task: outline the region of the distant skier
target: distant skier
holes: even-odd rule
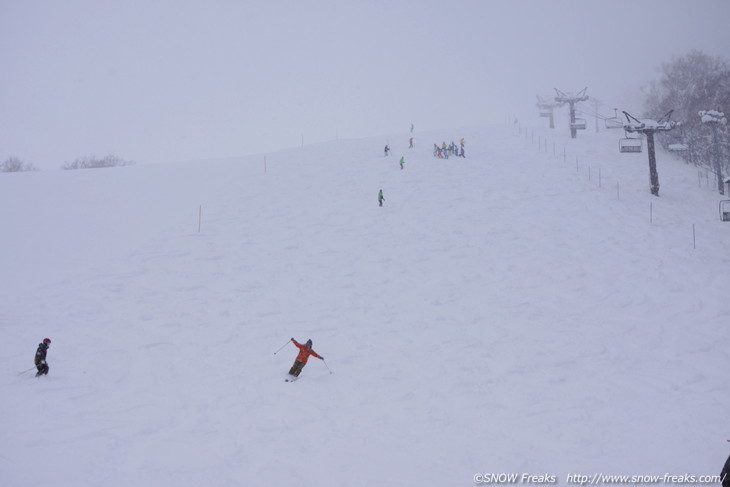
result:
[[[291,340],[298,349],[299,347],[299,353],[296,358],[294,363],[288,374],[294,377],[297,378],[308,361],[310,354],[324,361],[324,358],[315,352],[312,348],[312,340],[310,339],[303,345],[298,342],[293,338]]]
[[[404,162],[404,157],[402,156],[399,162],[401,170],[403,170],[405,161]]]
[[[410,133],[412,134],[414,130],[414,125],[412,122],[410,128]]]
[[[36,376],[37,377],[48,374],[49,370],[49,367],[46,361],[46,357],[47,351],[51,342],[50,338],[44,338],[43,342],[39,344],[38,348],[35,355],[35,364],[38,370]]]
[[[385,200],[382,189],[380,189],[377,196],[380,208],[381,207],[382,207]]]
[[[384,150],[384,155],[387,156],[389,155],[390,149],[388,144],[386,144]]]
[[[409,142],[409,148],[414,148],[414,142],[413,137],[410,137]]]

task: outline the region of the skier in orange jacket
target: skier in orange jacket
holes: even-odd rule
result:
[[[308,360],[310,355],[312,355],[324,361],[324,358],[315,352],[312,348],[312,340],[310,339],[303,345],[298,342],[293,338],[290,339],[298,349],[299,347],[299,353],[295,360],[295,361],[289,372],[290,376],[298,377]]]

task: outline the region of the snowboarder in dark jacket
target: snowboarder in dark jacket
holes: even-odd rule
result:
[[[315,352],[312,348],[312,340],[310,339],[303,345],[298,342],[293,338],[290,339],[299,350],[299,353],[295,360],[295,361],[289,372],[289,374],[297,378],[308,361],[310,354],[324,361],[324,358]]]
[[[48,374],[49,370],[49,367],[46,361],[46,357],[47,351],[51,342],[50,338],[44,338],[43,342],[39,344],[38,348],[35,355],[35,364],[38,370],[36,376],[37,377]]]

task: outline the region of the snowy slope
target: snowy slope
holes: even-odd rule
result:
[[[0,219],[3,229],[0,383],[0,485],[211,486],[332,486],[473,485],[476,472],[551,474],[563,485],[568,473],[661,474],[717,474],[726,458],[727,341],[730,226],[717,219],[717,196],[688,164],[659,153],[660,198],[650,195],[646,154],[618,154],[616,134],[582,132],[572,141],[566,131],[508,126],[416,135],[417,149],[407,150],[408,133],[375,139],[344,140],[266,155],[240,159],[94,170],[9,174],[0,176]],[[282,381],[297,352],[291,344],[274,354],[289,338],[310,339],[334,373],[312,358],[295,384]],[[30,366],[38,341],[51,336],[48,377],[17,374]],[[431,155],[432,144],[466,137],[466,159],[437,160]],[[387,204],[379,209],[375,196],[382,187]],[[394,155],[381,156],[386,140]]]

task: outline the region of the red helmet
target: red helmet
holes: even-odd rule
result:
[[[49,338],[44,338],[42,343],[49,344],[51,343],[51,339]]]

